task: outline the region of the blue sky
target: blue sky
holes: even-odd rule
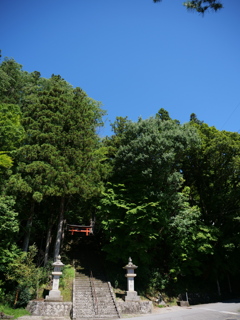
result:
[[[50,77],[53,73],[61,76],[75,87],[79,86],[92,98],[101,102],[108,115],[105,118],[105,129],[101,129],[100,136],[111,135],[109,123],[114,121],[117,116],[126,116],[135,122],[139,117],[146,118],[155,115],[160,108],[165,108],[173,119],[178,119],[182,123],[187,122],[191,113],[196,113],[199,119],[220,130],[240,132],[240,0],[221,0],[225,8],[217,13],[206,13],[204,17],[196,13],[188,12],[182,5],[183,0],[164,0],[160,3],[155,4],[150,0],[21,0],[0,0],[0,40],[3,57],[13,57],[27,72],[39,71],[43,77]]]

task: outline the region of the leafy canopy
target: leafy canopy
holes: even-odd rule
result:
[[[183,2],[183,5],[189,10],[194,10],[198,12],[203,14],[207,11],[212,10],[217,11],[224,7],[223,6],[220,1],[216,0],[189,0],[191,1],[187,1]],[[153,0],[156,4],[156,2],[160,2],[163,0]]]

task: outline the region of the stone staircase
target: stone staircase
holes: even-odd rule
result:
[[[93,277],[80,272],[76,272],[74,287],[73,291],[73,319],[79,320],[86,319],[88,320],[93,319],[115,319],[120,317],[116,304],[113,292],[110,283]]]
[[[89,276],[85,275],[82,273],[76,273],[75,277],[75,281],[73,291],[74,289],[73,296],[74,294],[73,309],[73,319],[87,318],[91,318],[94,314],[95,316],[94,304],[91,285]]]
[[[117,307],[114,294],[110,282],[107,281],[103,271],[101,260],[97,253],[89,248],[84,247],[75,254],[75,270],[76,268],[75,279],[73,289],[73,312],[72,316],[73,320],[110,319],[116,319],[121,317]]]

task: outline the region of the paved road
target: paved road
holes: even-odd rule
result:
[[[136,316],[132,316],[128,318],[124,317],[121,319],[126,320],[240,320],[240,300],[238,301],[226,302],[222,302],[202,305],[192,306],[188,308],[183,308],[179,307],[173,308],[160,309],[158,313],[146,315]],[[70,318],[58,317],[46,317],[28,316],[24,316],[17,319],[26,320],[70,320]]]
[[[217,303],[194,306],[184,309],[180,308],[175,311],[171,311],[157,314],[145,315],[139,317],[129,318],[124,318],[124,320],[240,320],[240,301],[233,302],[229,302],[223,303],[221,302]]]

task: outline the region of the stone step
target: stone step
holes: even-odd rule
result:
[[[93,305],[93,297],[91,296],[87,296],[83,297],[77,297],[75,298],[75,302],[78,304],[86,304],[94,306]]]
[[[84,297],[82,298],[87,297],[93,297],[92,291],[86,292],[88,291],[83,291],[85,292],[81,292],[76,295],[76,297]]]
[[[94,315],[96,316],[88,317],[76,317],[76,320],[96,320],[111,319],[115,319],[119,318],[118,316],[114,315]]]
[[[105,277],[99,268],[94,268],[97,263],[96,261],[96,257],[91,257],[92,264],[89,259],[87,264],[87,257],[84,261],[80,259],[80,264],[85,266],[89,266],[93,265],[92,270],[92,278],[85,274],[86,270],[82,272],[84,273],[76,272],[75,281],[75,291],[74,320],[81,320],[88,320],[95,319],[93,320],[115,319],[119,318],[115,303],[110,290],[109,285],[105,280]],[[97,305],[94,306],[95,299],[97,299]],[[89,275],[91,274],[89,271]]]
[[[87,279],[75,278],[75,282],[88,284],[91,283],[90,278]]]
[[[81,304],[85,303],[86,305],[86,303],[91,304],[89,303],[93,304],[93,300],[92,297],[87,297],[89,298],[77,298],[75,299],[76,303],[81,303]]]
[[[109,314],[113,315],[117,315],[117,314],[116,310],[110,310],[112,309],[108,310],[104,309],[99,309],[98,312],[100,314],[104,314],[105,315]]]
[[[79,314],[81,313],[85,314],[85,313],[89,314],[92,313],[90,314],[94,313],[95,315],[95,309],[91,306],[90,306],[87,308],[86,308],[83,306],[78,306],[77,304],[76,313]]]
[[[75,318],[74,320],[97,320],[112,319],[117,319],[120,317],[116,316],[111,316],[111,315],[109,316],[105,315],[101,317],[98,315],[94,316],[96,317],[91,316],[93,317],[86,317],[86,316],[84,317],[80,316]]]

